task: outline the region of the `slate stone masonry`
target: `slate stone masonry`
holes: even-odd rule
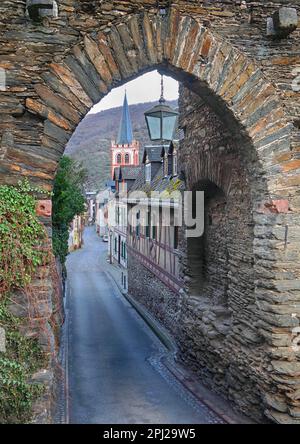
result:
[[[189,186],[198,186],[201,180],[208,177],[224,194],[227,205],[213,198],[207,203],[212,221],[211,229],[222,212],[236,214],[235,220],[221,216],[220,223],[227,242],[221,245],[219,256],[209,245],[209,237],[220,243],[216,230],[207,236],[208,258],[205,285],[199,288],[205,289],[207,301],[214,295],[214,287],[218,288],[217,306],[221,305],[218,313],[200,308],[198,295],[189,293],[190,275],[187,250],[182,237],[182,272],[186,277],[186,292],[176,301],[170,294],[167,311],[152,298],[152,308],[171,330],[180,312],[182,329],[173,330],[180,344],[182,355],[214,388],[235,401],[240,408],[258,417],[264,413],[272,420],[280,423],[300,421],[300,358],[296,343],[299,324],[300,276],[300,200],[299,59],[299,26],[295,30],[295,12],[291,14],[289,33],[276,40],[267,35],[267,21],[283,7],[295,8],[299,20],[300,6],[291,1],[230,1],[175,0],[164,16],[158,13],[156,0],[130,0],[93,2],[74,0],[57,0],[58,15],[34,24],[26,12],[26,0],[3,0],[0,4],[0,68],[5,71],[6,85],[0,92],[0,183],[15,184],[22,176],[51,191],[58,162],[72,133],[90,108],[114,87],[156,67],[178,79],[188,89],[202,98],[205,106],[199,100],[199,116],[191,127],[196,99],[182,91],[182,109],[186,119],[186,136],[194,149],[191,154],[184,144],[182,150]],[[227,176],[218,166],[222,159],[240,173]],[[45,216],[43,220],[51,237],[51,217]],[[283,29],[284,16],[280,14],[280,23],[276,28]],[[197,127],[202,118],[207,128]],[[236,237],[232,236],[231,224],[235,227]],[[164,291],[157,282],[157,294]],[[222,310],[232,310],[229,315],[221,314]],[[47,279],[50,294],[53,283]],[[210,351],[203,353],[204,343]],[[227,249],[226,261],[221,261]],[[206,358],[206,369],[201,365]]]
[[[231,132],[199,97],[185,88],[180,89],[180,125],[184,128],[185,138],[180,144],[179,155],[179,166],[187,179],[186,190],[204,190],[206,198],[205,213],[205,234],[200,238],[186,239],[184,228],[180,232],[180,251],[185,290],[179,295],[175,295],[137,261],[133,257],[129,256],[129,292],[169,329],[181,349],[177,358],[182,361],[213,389],[232,401],[246,414],[260,420],[263,420],[262,403],[260,397],[261,387],[268,378],[267,372],[260,369],[264,364],[265,340],[260,335],[256,324],[259,317],[255,311],[253,255],[254,226],[251,197],[248,174],[242,160],[242,149]],[[250,359],[256,371],[252,373],[248,371]]]

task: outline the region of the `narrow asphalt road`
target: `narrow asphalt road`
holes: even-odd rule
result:
[[[159,424],[212,423],[219,422],[218,418],[204,406],[200,405],[174,381],[162,374],[149,358],[159,354],[160,344],[154,337],[152,332],[120,293],[116,285],[101,266],[107,247],[96,235],[93,226],[85,229],[83,248],[69,255],[67,263],[69,293],[67,297],[68,323],[68,387],[69,423],[90,424],[137,424]]]

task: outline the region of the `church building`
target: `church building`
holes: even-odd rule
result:
[[[122,166],[135,166],[139,165],[139,141],[134,140],[130,115],[126,92],[125,93],[122,114],[119,130],[117,141],[112,141],[111,146],[111,178],[113,179],[115,168],[119,168]]]

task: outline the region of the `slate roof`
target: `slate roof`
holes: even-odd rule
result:
[[[118,142],[116,143],[121,145],[126,144],[130,145],[131,144],[133,140],[133,136],[132,127],[129,109],[126,92],[125,93],[123,105],[122,114],[117,141]]]
[[[150,185],[151,191],[156,191],[160,192],[167,191],[171,193],[174,191],[179,191],[184,190],[184,183],[177,177],[179,176],[171,177],[169,176],[165,177],[163,173],[163,166],[162,166],[151,182]]]
[[[120,176],[121,180],[135,180],[137,177],[140,171],[141,166],[140,165],[136,166],[125,166],[127,165],[120,167]]]
[[[145,184],[145,167],[144,165],[140,165],[140,167],[139,172],[135,181],[132,187],[131,186],[131,191],[136,190],[141,190]]]
[[[145,193],[149,193],[152,191],[156,191],[160,192],[167,191],[171,192],[177,190],[184,190],[184,183],[180,180],[179,180],[178,176],[172,177],[165,177],[163,171],[163,164],[161,166],[151,182],[145,182],[145,169],[144,164],[140,170],[138,175],[133,185],[130,189],[130,191],[144,191]]]

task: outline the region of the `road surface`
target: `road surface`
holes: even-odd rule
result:
[[[169,375],[164,374],[155,358],[161,351],[161,345],[149,328],[120,293],[116,285],[103,266],[103,260],[108,245],[98,238],[93,227],[87,227],[84,234],[84,247],[69,255],[67,263],[69,289],[67,298],[68,330],[67,372],[68,376],[68,422],[75,424],[158,424],[213,423],[221,421],[204,406],[198,403]]]

